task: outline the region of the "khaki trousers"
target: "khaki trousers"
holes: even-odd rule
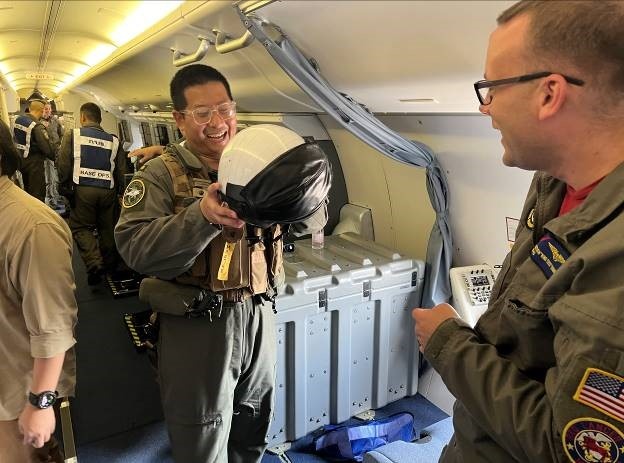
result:
[[[52,436],[50,440],[44,444],[42,448],[36,449],[31,446],[27,446],[22,443],[23,436],[19,431],[17,420],[0,421],[0,463],[39,463],[46,462],[63,463],[64,460],[60,452],[56,439]]]
[[[266,438],[272,412],[276,357],[275,320],[271,304],[254,304],[251,298],[242,303],[225,305],[220,315],[216,313],[200,318],[191,319],[160,313],[159,359],[159,376],[164,413],[172,446],[174,460],[178,463],[259,463],[267,445]]]

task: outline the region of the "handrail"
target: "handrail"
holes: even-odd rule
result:
[[[177,67],[183,66],[189,64],[199,61],[205,56],[208,50],[210,45],[215,45],[209,38],[200,35],[197,37],[200,41],[200,45],[194,54],[188,55],[174,48],[170,48],[173,53],[173,65]]]
[[[254,37],[248,29],[242,36],[234,39],[230,39],[229,35],[217,29],[213,29],[212,33],[216,35],[215,49],[218,53],[223,54],[240,49],[246,47],[252,43],[254,39]]]

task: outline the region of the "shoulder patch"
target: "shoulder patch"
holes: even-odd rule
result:
[[[531,251],[531,258],[543,272],[547,279],[549,278],[566,262],[570,255],[563,245],[549,235],[547,234],[535,245]]]
[[[128,185],[125,190],[122,201],[122,206],[125,208],[130,208],[136,205],[144,198],[146,189],[143,181],[139,179],[133,179]]]
[[[577,401],[586,405],[619,421],[624,422],[624,378],[608,372],[595,368],[587,368],[573,398]]]
[[[615,463],[621,461],[620,458],[624,452],[624,435],[621,430],[604,421],[587,417],[571,420],[565,427],[562,434],[562,441],[565,452],[571,462],[576,463]]]

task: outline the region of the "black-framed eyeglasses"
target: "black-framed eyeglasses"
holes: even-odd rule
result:
[[[509,78],[494,80],[481,80],[474,83],[474,88],[478,99],[481,105],[489,105],[492,100],[491,88],[502,85],[506,85],[525,82],[546,77],[553,74],[559,74],[569,83],[574,85],[583,86],[585,82],[582,80],[554,72],[546,71],[533,73]]]
[[[179,113],[185,114],[191,114],[195,123],[199,125],[205,125],[211,121],[214,114],[218,114],[221,119],[226,120],[232,119],[236,114],[236,102],[232,101],[230,102],[226,102],[213,107],[198,107],[192,110],[180,110]]]

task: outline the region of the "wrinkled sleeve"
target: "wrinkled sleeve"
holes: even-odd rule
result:
[[[73,330],[77,317],[77,305],[74,294],[75,286],[71,261],[72,243],[69,231],[56,224],[40,222],[18,247],[12,270],[18,291],[22,296],[22,307],[27,329],[30,335],[31,355],[35,358],[48,358],[63,353],[75,344]]]
[[[436,330],[426,346],[425,357],[440,374],[449,390],[462,404],[486,432],[518,461],[525,461],[549,463],[559,461],[555,456],[562,444],[553,431],[552,422],[552,410],[543,383],[532,380],[525,375],[510,361],[500,356],[495,347],[486,343],[481,343],[475,332],[467,325],[456,319],[446,321]]]
[[[567,461],[564,446],[573,445],[574,439],[566,435],[566,428],[579,421],[597,420],[608,425],[615,433],[624,434],[622,422],[611,414],[618,406],[589,406],[574,398],[589,370],[596,369],[605,378],[621,378],[624,374],[624,338],[621,334],[621,317],[614,316],[615,300],[622,300],[621,290],[607,297],[598,290],[592,294],[565,296],[549,307],[549,317],[558,328],[554,343],[557,363],[546,372],[544,381],[535,380],[518,369],[516,365],[501,355],[494,346],[482,342],[475,331],[461,321],[454,319],[445,321],[434,333],[426,347],[425,356],[439,373],[450,391],[488,434],[519,461],[550,463]]]
[[[206,221],[199,207],[199,201],[195,201],[178,213],[174,213],[174,196],[172,180],[162,160],[157,158],[148,162],[143,169],[136,174],[124,195],[138,182],[142,183],[145,192],[143,198],[133,207],[124,207],[115,229],[115,239],[119,252],[127,264],[138,272],[166,279],[171,279],[187,271],[193,264],[198,255],[204,250],[211,240],[219,234],[219,230]]]

